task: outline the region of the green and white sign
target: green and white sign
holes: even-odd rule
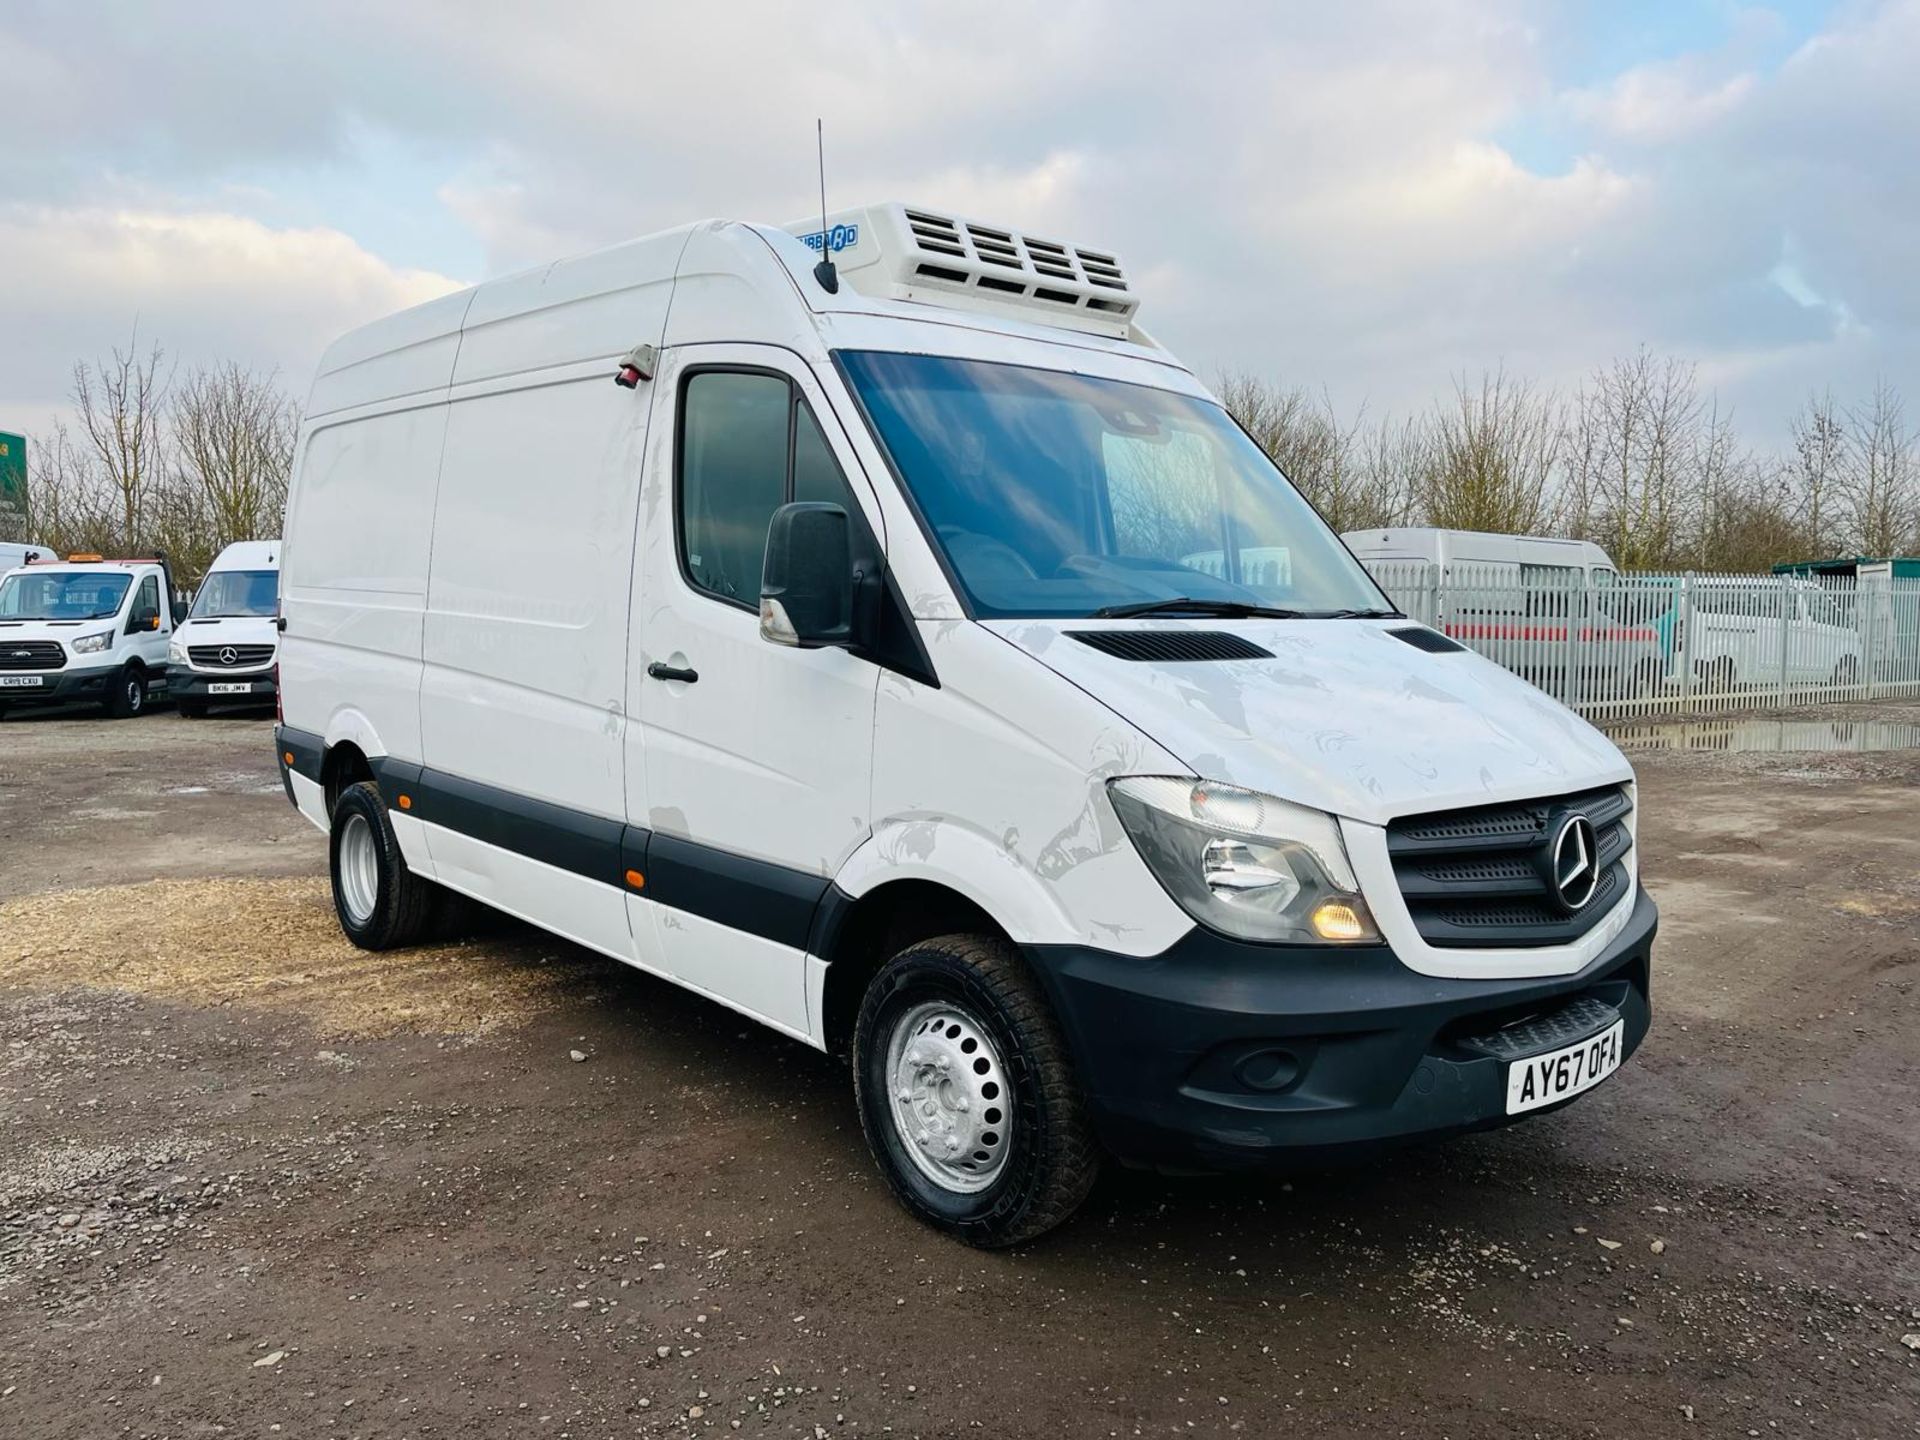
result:
[[[24,436],[0,431],[0,538],[25,542],[26,536],[28,490],[26,461],[27,443]]]

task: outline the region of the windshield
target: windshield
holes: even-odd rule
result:
[[[241,617],[271,617],[276,614],[278,572],[274,570],[230,570],[212,572],[206,577],[194,598],[189,618],[202,619]]]
[[[1391,611],[1381,592],[1299,494],[1221,408],[1210,401],[1138,385],[1022,366],[883,352],[839,352],[839,361],[978,617],[1084,617],[1186,598],[1203,608],[1244,606],[1311,614]]]
[[[126,573],[72,571],[42,571],[20,570],[0,581],[0,619],[83,620],[111,617],[117,613],[133,579]]]

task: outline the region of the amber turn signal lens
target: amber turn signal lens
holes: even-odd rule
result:
[[[412,804],[410,796],[403,794],[398,796],[398,807],[404,811],[410,811]]]
[[[635,890],[644,888],[645,881],[642,873],[633,869],[628,869],[625,873],[626,883]]]
[[[1370,923],[1362,918],[1353,904],[1346,901],[1328,900],[1317,906],[1311,916],[1311,923],[1316,933],[1325,940],[1348,941],[1370,938],[1372,931]]]

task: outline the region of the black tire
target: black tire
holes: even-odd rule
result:
[[[413,875],[406,865],[378,789],[371,781],[364,781],[345,788],[335,801],[331,818],[329,849],[332,890],[337,918],[348,939],[361,948],[378,951],[408,946],[422,938],[432,918],[438,887]],[[371,854],[361,857],[361,843],[371,844]],[[343,881],[343,862],[353,873]],[[349,896],[364,893],[365,898],[358,904]],[[343,848],[350,854],[344,863]]]
[[[197,719],[204,718],[208,713],[209,707],[207,701],[183,699],[176,700],[176,709],[184,717],[190,719]]]
[[[106,713],[113,719],[135,718],[144,712],[148,696],[148,679],[144,670],[137,665],[129,663],[110,681],[105,703]]]
[[[1034,978],[1006,941],[976,935],[952,935],[919,942],[896,955],[880,969],[865,992],[855,1029],[853,1062],[858,1108],[867,1140],[895,1197],[917,1218],[967,1243],[986,1248],[1006,1247],[1034,1238],[1067,1220],[1086,1198],[1099,1174],[1100,1156],[1061,1032]],[[1004,1139],[1008,1151],[987,1188],[969,1192],[939,1184],[909,1154],[901,1129],[889,1065],[889,1045],[902,1022],[931,1003],[958,1008],[998,1053],[1012,1097]],[[989,1110],[980,1123],[994,1123]]]

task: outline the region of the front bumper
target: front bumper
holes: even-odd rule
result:
[[[109,681],[121,673],[121,664],[82,668],[72,664],[59,671],[42,672],[39,677],[42,683],[32,687],[0,687],[0,705],[100,702],[105,698]],[[164,683],[164,672],[151,672],[155,683]]]
[[[277,695],[277,671],[271,668],[263,671],[228,673],[192,671],[175,668],[171,673],[169,692],[177,700],[201,701],[214,704],[252,704],[273,701]],[[212,685],[248,684],[251,689],[240,693],[213,693]]]
[[[1576,1000],[1599,1001],[1609,1014],[1592,1025],[1596,1031],[1624,1018],[1624,1052],[1630,1056],[1650,1028],[1650,956],[1658,918],[1653,901],[1641,890],[1626,928],[1600,957],[1577,974],[1546,979],[1472,980],[1432,978],[1409,970],[1385,945],[1351,949],[1265,946],[1236,942],[1198,928],[1159,957],[1141,959],[1078,946],[1030,946],[1025,950],[1066,1032],[1101,1140],[1121,1160],[1171,1170],[1214,1170],[1347,1161],[1400,1143],[1507,1124],[1506,1085],[1507,1062],[1463,1043],[1526,1017],[1557,1011]],[[1588,1003],[1577,1014],[1601,1014]]]

